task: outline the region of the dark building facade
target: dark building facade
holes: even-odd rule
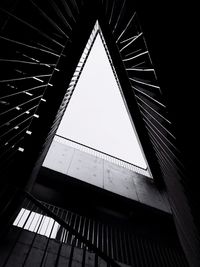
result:
[[[116,221],[123,228],[130,229],[131,235],[135,235],[130,247],[126,241],[120,245],[127,247],[126,256],[122,256],[122,250],[118,249],[120,242],[114,246],[115,256],[110,252],[106,254],[120,262],[135,266],[188,266],[200,266],[199,225],[199,215],[198,172],[193,155],[197,145],[196,130],[196,91],[190,71],[192,52],[190,44],[194,42],[192,31],[194,24],[185,20],[187,6],[180,9],[168,4],[143,3],[145,1],[113,1],[103,0],[91,1],[79,0],[39,1],[12,0],[0,2],[0,37],[1,53],[0,94],[1,124],[0,128],[1,212],[1,222],[2,242],[6,242],[5,230],[12,224],[21,207],[25,191],[33,194],[40,200],[47,202],[45,212],[50,216],[54,216],[48,210],[53,208],[49,204],[61,207],[57,215],[71,210],[68,215],[73,217],[72,212],[89,220],[95,225],[100,215],[104,218],[98,227],[102,228],[108,224],[111,230]],[[149,193],[146,202],[137,200],[131,201],[96,188],[69,179],[67,185],[63,176],[41,166],[44,160],[85,63],[93,41],[89,38],[97,20],[100,26],[111,65],[119,83],[131,117],[137,130],[141,143],[154,178],[152,187],[146,178],[141,175],[141,181],[137,188],[142,191],[144,186]],[[149,205],[152,188],[154,193],[159,192],[163,201],[169,199],[172,215],[168,211]],[[97,244],[94,248],[79,236],[80,240],[105,260],[106,249]],[[91,195],[95,199],[90,213],[86,207],[91,205]],[[98,238],[111,237],[112,230],[106,234],[101,234]],[[70,238],[72,247],[84,251],[80,244],[75,246]],[[84,56],[81,56],[89,39],[90,44]],[[9,258],[7,257],[2,266],[9,264]],[[97,229],[87,226],[90,240],[90,229]],[[35,205],[40,205],[28,195]],[[62,225],[58,215],[55,219]],[[74,198],[73,192],[77,192],[78,197]],[[113,236],[122,236],[122,231]],[[44,264],[44,256],[41,262],[36,264]],[[55,259],[55,267],[60,265]],[[49,253],[47,240],[46,251]],[[144,220],[149,220],[148,226]],[[72,231],[72,236],[78,234]],[[27,240],[33,237],[28,236]],[[68,227],[69,223],[63,227]]]

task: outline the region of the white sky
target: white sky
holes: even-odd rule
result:
[[[128,115],[110,64],[104,47],[99,34],[98,34],[89,56],[87,60],[72,97],[67,108],[57,132],[57,134],[89,146],[132,163],[140,167],[146,168],[146,164]]]

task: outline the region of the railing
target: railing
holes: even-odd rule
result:
[[[75,141],[56,134],[54,140],[59,142],[60,139],[62,139],[62,143],[69,146],[84,152],[113,163],[117,165],[135,172],[146,176],[150,178],[152,178],[148,169],[149,168],[143,168],[126,161],[119,158],[106,153],[88,146]]]
[[[102,266],[112,266],[117,267],[121,266],[117,263],[105,253],[98,248],[84,236],[67,223],[61,218],[60,209],[56,207],[54,207],[53,211],[49,209],[48,205],[46,206],[36,199],[30,194],[26,192],[21,191],[25,198],[22,207],[28,205],[29,209],[22,209],[15,220],[14,225],[19,227],[17,233],[13,233],[15,239],[11,246],[8,250],[7,254],[4,258],[3,263],[0,259],[0,267],[10,266],[10,260],[13,261],[12,257],[15,256],[16,251],[21,252],[18,251],[21,238],[24,232],[24,230],[28,230],[32,232],[32,235],[24,242],[28,242],[28,246],[22,256],[19,255],[21,262],[21,266],[26,266],[28,263],[32,254],[32,250],[34,249],[34,244],[38,235],[45,236],[45,240],[38,260],[40,260],[40,265],[36,266],[49,266],[44,264],[48,256],[50,243],[55,238],[58,233],[58,230],[60,226],[66,230],[70,234],[71,238],[71,243],[68,247],[68,256],[63,255],[63,251],[62,247],[65,246],[65,250],[67,248],[65,242],[65,236],[63,235],[59,240],[59,247],[57,253],[55,262],[55,266],[60,266],[59,262],[61,257],[68,257],[69,266],[71,266],[73,260],[76,260],[76,255],[73,257],[74,250],[78,249],[75,247],[77,242],[81,242],[82,246],[81,251],[79,248],[79,253],[82,252],[82,262],[83,266],[85,259],[86,250],[90,253],[94,260],[94,266],[99,266],[98,261],[107,263]],[[56,253],[54,251],[54,256]]]
[[[155,240],[149,237],[139,234],[132,226],[124,231],[124,228],[113,222],[114,226],[110,223],[109,228],[103,223],[99,223],[96,227],[92,221],[85,218],[82,221],[78,219],[78,215],[46,203],[43,203],[34,198],[31,194],[20,190],[21,197],[24,197],[21,210],[14,221],[14,226],[10,227],[10,233],[7,234],[5,239],[0,244],[0,267],[19,266],[37,266],[46,267],[53,266],[57,267],[66,266],[70,267],[75,266],[105,267],[112,266],[125,266],[124,263],[130,266],[167,266],[188,267],[187,263],[178,243],[174,242],[173,244],[166,242]],[[97,240],[94,237],[94,232],[99,233]]]
[[[58,216],[63,219],[66,223],[78,232],[85,237],[95,246],[110,257],[118,262],[125,263],[123,264],[131,265],[132,263],[131,257],[132,253],[131,245],[133,239],[131,229],[127,229],[127,225],[125,226],[114,225],[113,223],[109,222],[102,221],[99,219],[84,215],[81,215],[77,213],[57,207],[48,203],[41,203],[49,209],[54,212]],[[50,236],[51,239],[71,246],[74,245],[78,249],[82,249],[86,248],[86,251],[90,251],[89,246],[85,247],[85,243],[76,238],[74,241],[74,235],[70,231],[65,228],[52,218],[49,216],[41,214],[39,209],[34,209],[28,219],[25,225],[23,225],[32,209],[32,202],[27,202],[21,209],[16,218],[13,225],[19,228],[23,228],[25,230],[30,232],[35,233],[48,238]],[[124,250],[125,247],[127,251]]]

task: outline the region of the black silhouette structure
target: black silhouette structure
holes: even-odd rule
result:
[[[190,66],[189,62],[192,52],[187,44],[192,43],[193,37],[187,38],[191,33],[184,34],[189,22],[185,23],[185,16],[169,4],[155,4],[142,1],[76,0],[52,0],[48,1],[30,0],[7,0],[0,3],[0,137],[0,164],[1,178],[0,201],[2,242],[6,240],[5,229],[9,229],[21,206],[24,199],[24,191],[34,194],[40,199],[53,205],[79,212],[86,212],[81,216],[86,216],[91,197],[94,196],[93,208],[101,205],[105,208],[107,204],[111,212],[118,206],[120,212],[125,209],[129,215],[140,219],[134,224],[135,232],[140,232],[151,241],[142,243],[141,239],[134,238],[135,246],[123,249],[132,256],[123,256],[120,249],[108,254],[116,260],[134,266],[200,266],[199,221],[198,165],[194,164],[194,152],[198,138],[195,137],[196,130],[196,89],[192,84],[193,79],[189,72]],[[63,115],[85,63],[91,45],[80,63],[80,59],[96,22],[98,21],[113,69],[122,91],[129,111],[136,128],[154,179],[154,187],[168,196],[173,216],[169,214],[138,203],[133,203],[119,197],[110,194],[69,179],[69,183],[66,186],[62,175],[41,167]],[[176,243],[177,247],[167,252],[161,249],[168,244]],[[154,238],[162,243],[157,252],[153,246]],[[133,256],[130,251],[134,251],[137,246],[136,253],[140,256]],[[49,194],[53,187],[58,193]],[[107,218],[106,213],[101,209],[101,215]],[[148,218],[149,222],[148,227],[143,221]],[[35,184],[42,184],[39,191]],[[105,248],[97,247],[105,253]],[[57,238],[63,233],[60,229]],[[68,205],[63,201],[67,199]],[[119,226],[121,221],[118,216]],[[62,191],[65,185],[66,191]],[[103,233],[99,237],[105,237]],[[41,264],[45,264],[43,258]],[[110,212],[108,218],[112,217]],[[8,259],[3,266],[8,263]]]

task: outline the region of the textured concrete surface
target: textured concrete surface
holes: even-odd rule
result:
[[[51,169],[91,184],[117,194],[167,212],[170,212],[170,208],[169,203],[164,192],[160,192],[156,187],[152,179],[120,166],[116,164],[71,147],[53,140],[53,142],[43,164],[44,167]]]
[[[84,259],[83,255],[83,250],[79,248],[74,247],[72,252],[72,246],[66,244],[62,244],[54,240],[41,235],[36,235],[33,233],[23,229],[19,236],[20,228],[13,228],[9,234],[9,238],[5,246],[0,245],[0,266],[4,266],[5,261],[7,261],[6,266],[9,267],[22,267],[20,266],[37,267],[41,266],[48,267],[52,267],[56,266],[61,267],[67,267],[71,260],[71,267],[79,267],[83,266],[88,267],[95,267],[95,254],[88,251],[86,251]],[[98,257],[98,266],[105,267],[107,266],[106,262]],[[59,255],[59,261],[58,258],[58,253]]]

